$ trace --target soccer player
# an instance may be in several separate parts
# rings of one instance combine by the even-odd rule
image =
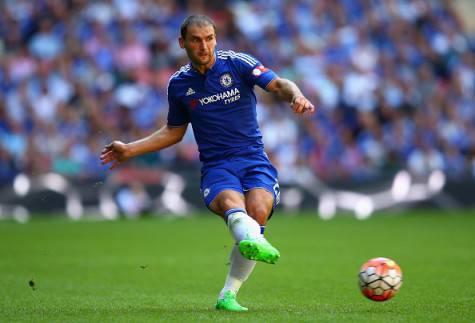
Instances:
[[[130,143],[114,141],[104,148],[100,157],[103,164],[111,163],[111,170],[130,158],[149,152],[158,151],[177,143],[182,139],[190,122],[198,145],[202,165],[201,174],[201,192],[206,206],[224,219],[236,243],[231,251],[229,272],[215,308],[232,311],[248,311],[236,301],[236,293],[250,275],[257,261],[274,264],[280,257],[280,252],[268,242],[263,234],[266,223],[279,199],[279,188],[276,171],[265,154],[261,134],[256,119],[256,99],[253,89],[255,85],[275,94],[281,99],[289,103],[295,113],[314,112],[315,108],[303,95],[297,86],[289,80],[281,78],[250,55],[226,50],[216,50],[216,26],[209,17],[202,15],[193,15],[186,18],[181,25],[179,44],[186,52],[190,62],[171,76],[168,86],[169,111],[167,124],[151,135]]]

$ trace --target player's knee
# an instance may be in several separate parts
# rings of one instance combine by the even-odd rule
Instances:
[[[233,198],[232,198],[227,197],[220,200],[220,205],[221,209],[226,210],[228,210],[234,208],[239,208],[241,205],[240,201]]]
[[[252,205],[248,207],[247,212],[249,215],[259,223],[259,225],[265,225],[269,216],[270,212],[270,211],[267,207],[260,205]]]
[[[215,201],[211,204],[211,208],[213,209],[217,209],[218,213],[223,213],[227,210],[237,208],[242,208],[244,207],[244,203],[242,197],[238,195],[228,192],[224,192],[220,194],[219,194]]]

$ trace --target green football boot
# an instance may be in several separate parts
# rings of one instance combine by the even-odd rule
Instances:
[[[220,299],[217,300],[216,306],[215,306],[217,310],[224,310],[238,312],[248,311],[248,308],[242,306],[238,303],[236,299],[236,295],[233,291],[229,290],[224,293],[224,298]]]
[[[243,240],[239,242],[239,249],[242,255],[246,258],[252,260],[264,262],[274,264],[279,260],[280,255],[279,251],[270,244],[266,239],[262,238],[255,239]]]

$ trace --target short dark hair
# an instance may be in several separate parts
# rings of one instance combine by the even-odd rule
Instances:
[[[183,40],[186,36],[188,27],[191,25],[195,25],[202,26],[211,25],[213,28],[216,35],[216,26],[213,20],[209,17],[205,15],[199,14],[195,15],[191,15],[186,18],[185,18],[180,27],[180,33]]]

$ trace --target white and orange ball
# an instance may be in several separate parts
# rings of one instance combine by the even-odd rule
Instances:
[[[372,258],[362,265],[359,274],[359,283],[361,291],[366,297],[374,301],[386,301],[393,297],[399,290],[402,284],[402,272],[399,266],[391,259],[379,257],[381,258]]]

